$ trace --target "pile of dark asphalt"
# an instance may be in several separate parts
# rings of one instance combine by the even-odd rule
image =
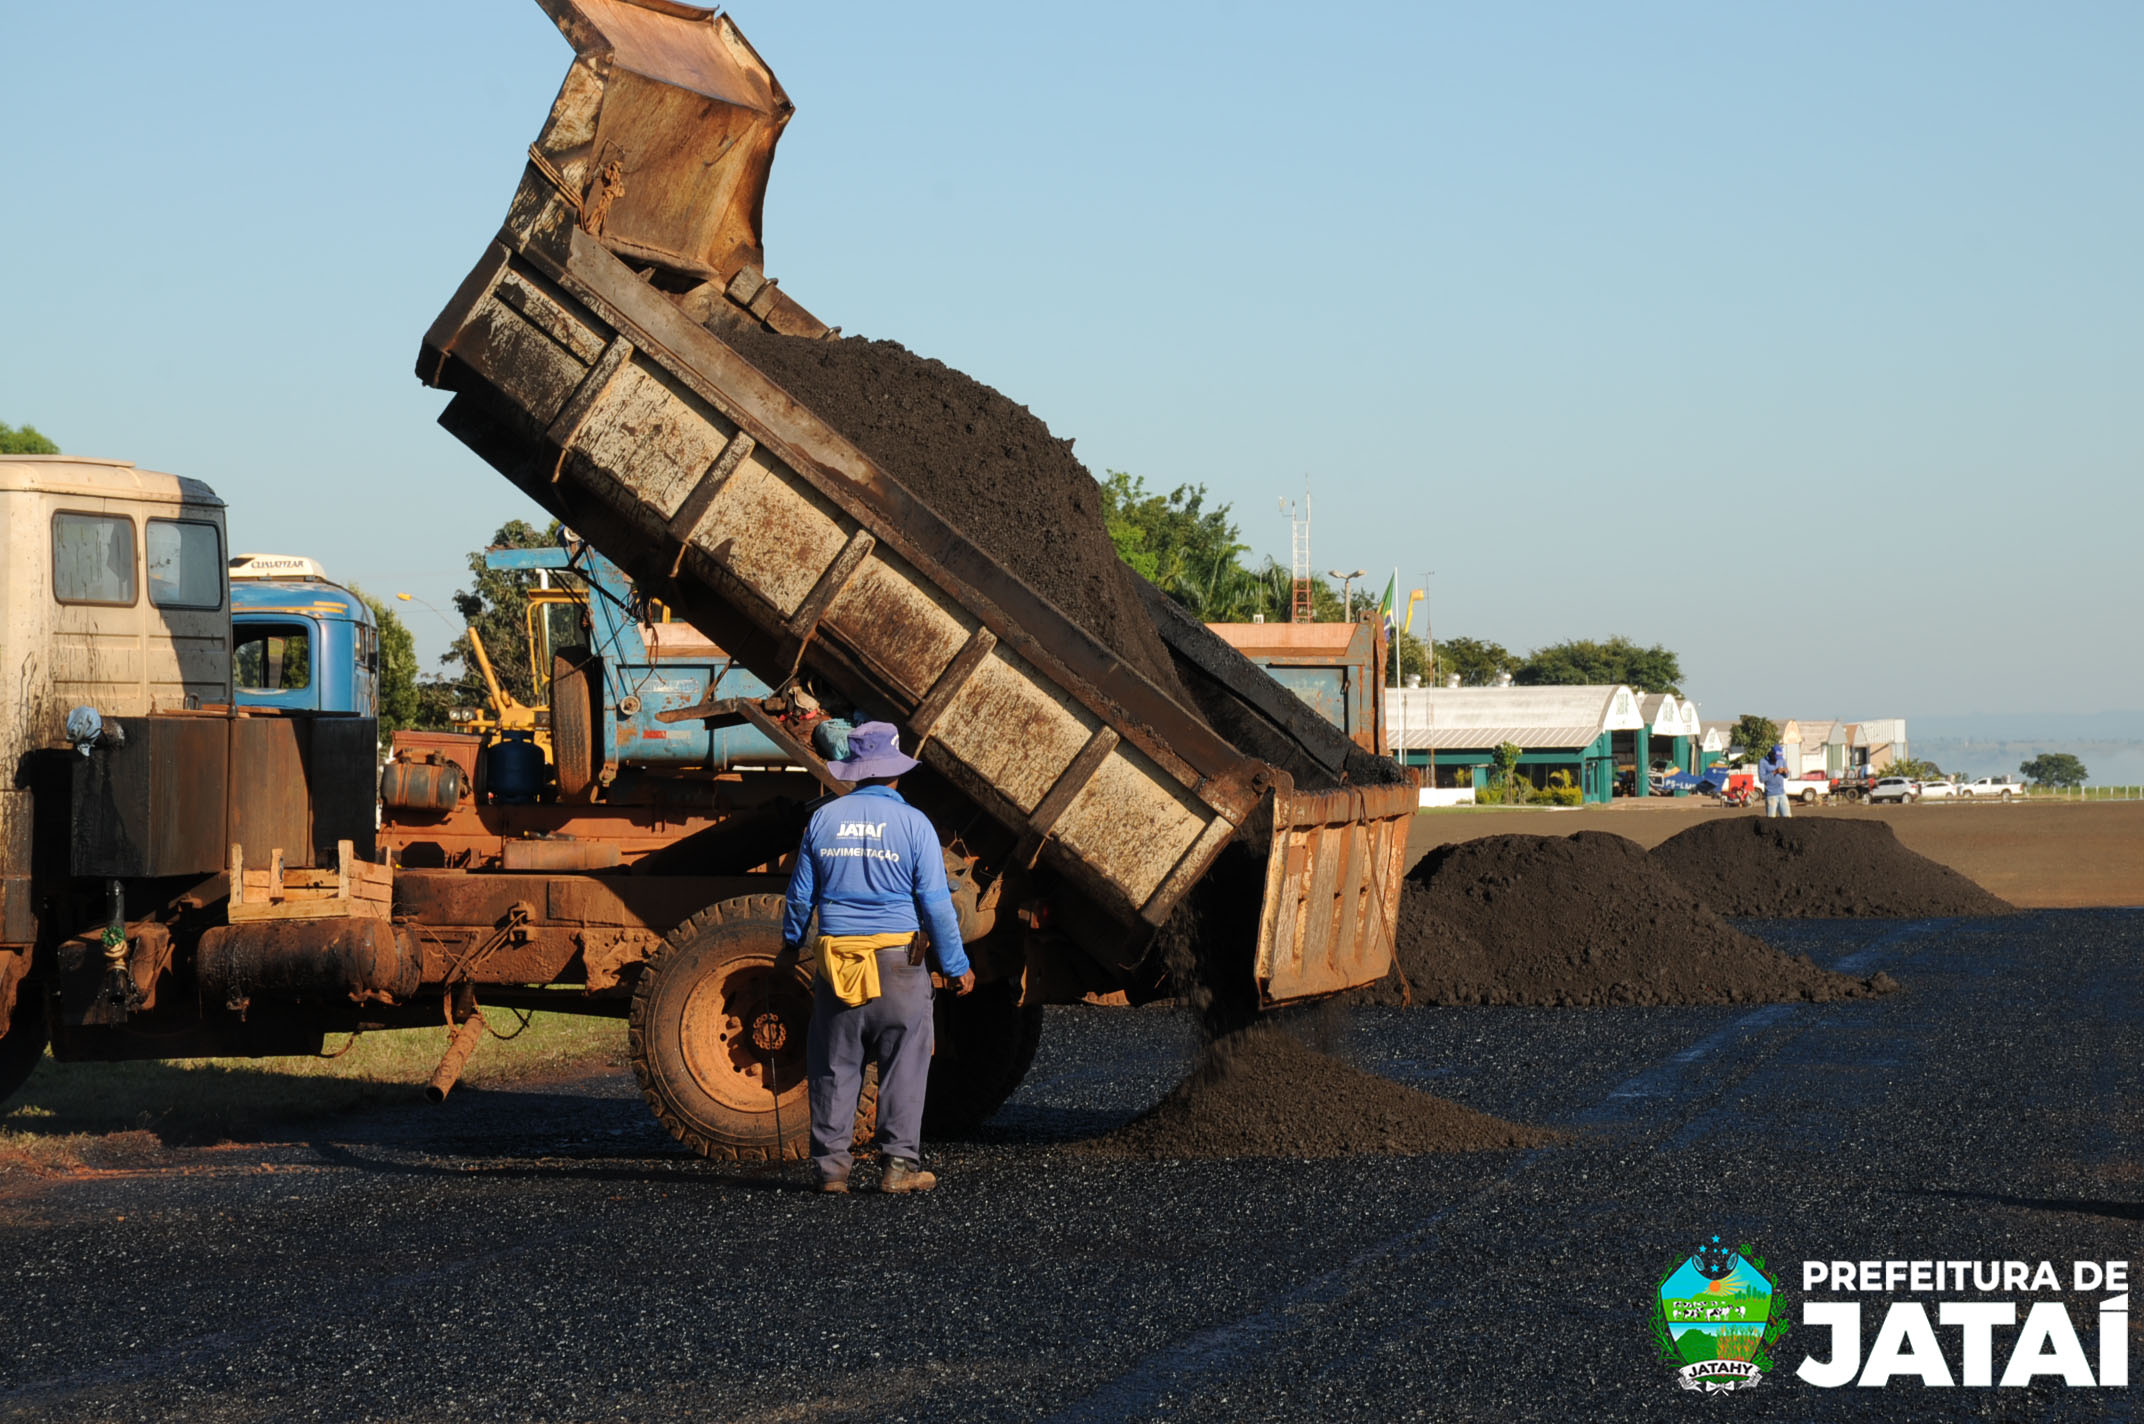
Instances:
[[[1192,704],[1177,680],[1172,659],[1143,607],[1132,572],[1121,560],[1105,526],[1102,490],[1066,440],[1058,437],[1027,407],[962,371],[891,341],[855,337],[820,339],[776,335],[754,325],[725,323],[716,333],[969,540],[1180,703]]]
[[[1693,1400],[1655,1359],[1644,1306],[1661,1275],[1712,1234],[1756,1244],[1798,1302],[1802,1259],[2128,1259],[2143,1215],[2144,911],[2064,911],[1951,921],[1802,921],[1754,926],[1765,939],[1848,975],[1895,972],[1912,993],[1834,1002],[1682,1007],[1355,1009],[1335,1049],[1357,1067],[1502,1118],[1560,1129],[1557,1145],[1475,1153],[1217,1161],[1098,1159],[1076,1145],[1122,1127],[1183,1077],[1199,1037],[1189,1018],[1156,1011],[1054,1010],[1033,1073],[1005,1111],[973,1139],[928,1144],[943,1185],[928,1198],[814,1197],[797,1171],[726,1168],[687,1156],[654,1127],[622,1074],[540,1091],[482,1092],[330,1121],[289,1142],[185,1153],[181,1168],[0,1187],[0,1302],[14,1339],[0,1366],[0,1413],[11,1419],[1053,1420],[1654,1419],[1673,1409],[1774,1419],[2126,1418],[2124,1390],[1816,1389],[1792,1373],[1825,1331],[1791,1330],[1763,1387],[1725,1400]]]
[[[1370,996],[1386,1003],[1568,1006],[1822,1002],[1896,990],[1890,977],[1842,975],[1775,948],[1725,922],[1631,839],[1589,830],[1569,836],[1498,835],[1438,846],[1415,865],[1404,881],[1397,926],[1395,975]]]
[[[1168,1160],[1257,1157],[1321,1158],[1369,1153],[1412,1154],[1537,1146],[1556,1139],[1553,1133],[1509,1123],[1348,1064],[1290,1024],[1275,1020],[1207,1042],[1188,1075],[1158,1105],[1088,1145],[1096,1153]]]
[[[1960,872],[1906,848],[1887,822],[1854,818],[1770,818],[1741,816],[1702,822],[1654,847],[1650,857],[1699,901],[1723,916],[1776,918],[1929,918],[2010,913],[2013,907]]]

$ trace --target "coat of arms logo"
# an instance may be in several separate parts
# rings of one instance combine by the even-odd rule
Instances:
[[[1725,1245],[1717,1234],[1669,1270],[1656,1287],[1651,1314],[1653,1332],[1664,1361],[1673,1368],[1681,1388],[1708,1393],[1753,1389],[1773,1366],[1770,1349],[1787,1331],[1785,1303],[1763,1258],[1755,1256],[1752,1244]]]

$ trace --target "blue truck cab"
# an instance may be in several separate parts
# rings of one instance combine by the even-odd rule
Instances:
[[[724,725],[676,714],[717,697],[763,700],[773,691],[692,626],[671,620],[667,611],[643,598],[621,567],[568,534],[555,547],[489,550],[485,565],[494,570],[537,573],[543,584],[530,592],[528,633],[534,683],[546,696],[550,739],[561,790],[570,795],[594,781],[609,786],[622,768],[726,771],[742,766],[781,767],[789,765],[787,754],[754,726]],[[560,651],[580,670],[562,683],[553,655]]]
[[[233,629],[233,684],[238,705],[377,718],[379,647],[376,621],[362,598],[327,579],[316,560],[295,556],[241,553],[229,560],[230,601]]]

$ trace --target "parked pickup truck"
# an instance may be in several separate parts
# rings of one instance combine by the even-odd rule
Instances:
[[[1978,798],[1989,797],[2007,799],[2024,796],[2027,792],[2024,784],[2005,775],[1978,778],[1974,781],[1958,784],[1957,793],[1960,797]]]
[[[1787,781],[1788,796],[1805,804],[1814,804],[1829,797],[1833,790],[1833,784],[1827,773],[1812,770]]]

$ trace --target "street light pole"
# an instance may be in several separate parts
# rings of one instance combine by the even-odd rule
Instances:
[[[1343,581],[1343,621],[1353,622],[1353,618],[1350,588],[1352,581],[1365,576],[1366,571],[1360,569],[1347,573],[1336,570],[1328,570],[1329,576]]]
[[[405,592],[397,592],[394,597],[400,601],[413,603],[425,608],[441,620],[452,632],[455,628],[454,623],[440,610],[428,601]]]

